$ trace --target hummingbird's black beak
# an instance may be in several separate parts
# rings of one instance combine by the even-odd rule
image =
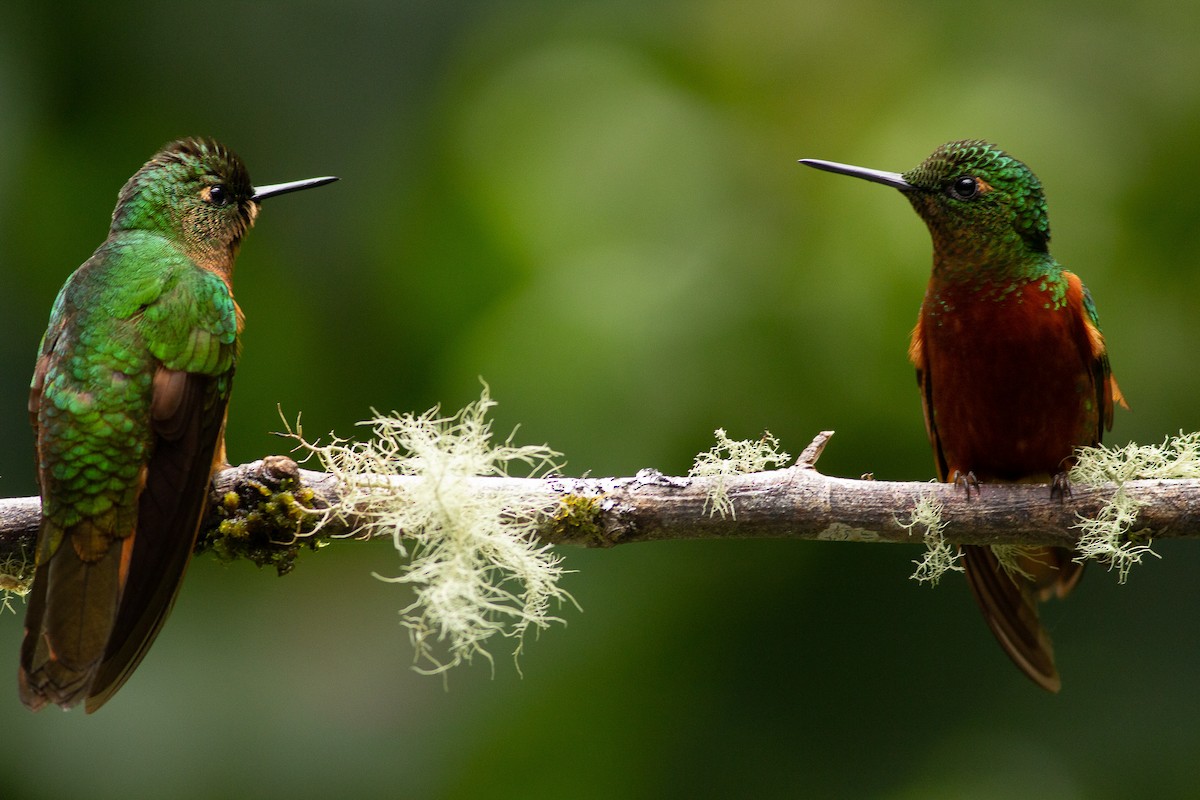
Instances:
[[[324,185],[338,180],[338,177],[327,176],[258,187],[254,187],[254,193],[251,199],[256,202],[260,202],[266,198]]]
[[[821,170],[847,175],[890,186],[904,192],[916,191],[916,187],[907,182],[901,174],[877,170],[816,159],[801,159],[799,163]]]

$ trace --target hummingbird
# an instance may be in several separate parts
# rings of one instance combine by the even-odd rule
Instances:
[[[1067,475],[1078,447],[1098,445],[1112,423],[1114,404],[1128,407],[1113,377],[1093,298],[1077,276],[1061,266],[1049,252],[1050,232],[1046,201],[1040,181],[1026,165],[986,140],[966,140],[943,144],[918,166],[901,174],[812,159],[802,159],[801,164],[890,186],[902,192],[928,227],[933,243],[932,271],[907,353],[916,370],[927,432],[940,480],[978,491],[981,482],[1049,482],[1052,496],[1064,497],[1071,491]],[[1020,670],[1042,688],[1056,693],[1061,687],[1050,638],[1039,620],[1038,603],[1052,597],[1064,598],[1080,580],[1083,568],[1070,549],[1053,547],[1021,548],[1013,557],[1000,558],[990,546],[961,547],[967,581],[995,638]]]
[[[28,407],[34,431],[42,511],[18,677],[20,700],[34,711],[51,702],[67,709],[84,700],[87,713],[95,712],[123,685],[146,654],[173,606],[205,511],[212,472],[225,464],[224,428],[244,317],[232,293],[233,268],[239,246],[267,198],[332,182],[333,176],[255,187],[242,161],[224,145],[208,138],[187,138],[168,144],[135,173],[121,189],[106,240],[66,281],[54,303],[33,374]]]

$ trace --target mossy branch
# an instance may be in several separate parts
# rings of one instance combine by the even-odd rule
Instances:
[[[1121,580],[1149,549],[1149,537],[1200,536],[1200,435],[1180,436],[1159,447],[1081,450],[1069,499],[1053,498],[1047,485],[985,485],[969,496],[952,485],[843,479],[820,474],[814,466],[833,432],[820,433],[791,467],[767,470],[788,460],[772,436],[736,442],[717,430],[717,446],[698,457],[688,477],[670,477],[648,468],[631,477],[572,478],[556,475],[558,454],[546,447],[493,443],[488,412],[494,404],[485,388],[479,401],[448,417],[433,409],[423,414],[375,415],[369,441],[316,444],[289,430],[297,450],[320,461],[327,473],[302,469],[289,457],[275,456],[219,472],[213,479],[213,497],[197,548],[227,560],[247,558],[286,574],[302,548],[316,549],[338,538],[389,537],[403,559],[398,575],[382,579],[412,586],[412,599],[400,612],[422,670],[438,673],[479,655],[491,660],[486,644],[495,634],[515,640],[514,656],[520,654],[525,634],[561,621],[550,609],[574,599],[559,585],[564,569],[552,545],[607,547],[635,542],[712,538],[772,538],[924,544],[926,552],[913,578],[931,583],[956,566],[956,544],[987,544],[1002,550],[1035,545],[1062,545],[1116,569]],[[20,594],[29,585],[39,512],[38,498],[0,500],[0,589]],[[513,465],[531,477],[509,477]]]
[[[579,478],[552,476],[538,478],[468,477],[468,488],[482,495],[540,496],[551,511],[537,525],[537,534],[545,543],[603,547],[639,542],[698,539],[788,538],[800,540],[923,543],[922,532],[911,530],[911,514],[923,497],[942,504],[942,536],[949,544],[988,544],[1077,546],[1081,537],[1080,519],[1097,519],[1117,490],[1117,485],[1075,486],[1066,501],[1051,497],[1048,486],[1025,484],[986,484],[969,496],[949,484],[848,479],[823,475],[808,458],[813,445],[794,467],[757,473],[711,477],[672,477],[648,468],[631,477]],[[281,487],[303,497],[304,510],[256,515],[239,500],[225,518],[250,519],[268,548],[288,549],[315,530],[320,510],[340,503],[344,488],[332,474],[299,468],[289,457],[275,456],[220,471],[214,478],[214,509],[226,508],[228,495],[273,497]],[[1121,485],[1122,492],[1138,504],[1134,531],[1157,538],[1200,538],[1200,478],[1128,480]],[[0,499],[0,563],[18,567],[31,560],[40,510],[38,497]],[[351,514],[325,521],[315,537],[317,544],[359,535],[367,519]],[[720,484],[736,512],[723,517],[710,512],[711,491]],[[219,538],[223,511],[211,513],[201,548],[209,550]],[[417,484],[422,478],[381,475],[380,482],[401,488]],[[831,434],[824,431],[813,442],[822,448]]]

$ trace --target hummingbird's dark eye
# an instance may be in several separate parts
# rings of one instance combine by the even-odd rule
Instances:
[[[968,200],[973,198],[979,193],[979,185],[976,178],[969,176],[964,176],[956,179],[950,186],[950,195],[957,199]]]
[[[217,184],[207,188],[207,200],[213,205],[219,207],[225,206],[229,201],[228,192],[222,184]]]

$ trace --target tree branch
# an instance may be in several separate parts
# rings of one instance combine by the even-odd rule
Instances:
[[[925,497],[944,503],[942,536],[950,544],[1075,545],[1079,517],[1096,517],[1117,487],[1076,487],[1068,499],[1051,498],[1048,485],[988,484],[969,495],[949,484],[846,479],[821,475],[814,465],[831,433],[818,435],[792,468],[750,474],[715,477],[671,477],[646,469],[631,477],[605,478],[470,478],[470,488],[481,493],[517,493],[542,500],[553,511],[539,523],[539,535],[546,543],[604,547],[635,542],[689,539],[783,538],[831,541],[922,543],[921,531],[910,530],[909,519],[918,499]],[[197,550],[212,549],[227,558],[248,557],[287,572],[299,548],[334,538],[356,536],[364,521],[353,513],[325,520],[316,537],[311,536],[322,511],[336,504],[342,494],[338,480],[329,474],[301,469],[289,458],[276,456],[217,472],[213,482],[213,503]],[[1127,495],[1141,505],[1136,527],[1152,530],[1155,537],[1200,537],[1200,480],[1132,480],[1123,485]],[[0,499],[0,559],[11,582],[30,572],[40,510],[38,498]],[[720,481],[734,511],[728,518],[711,512],[711,498]],[[380,477],[380,482],[401,488],[424,477]]]

